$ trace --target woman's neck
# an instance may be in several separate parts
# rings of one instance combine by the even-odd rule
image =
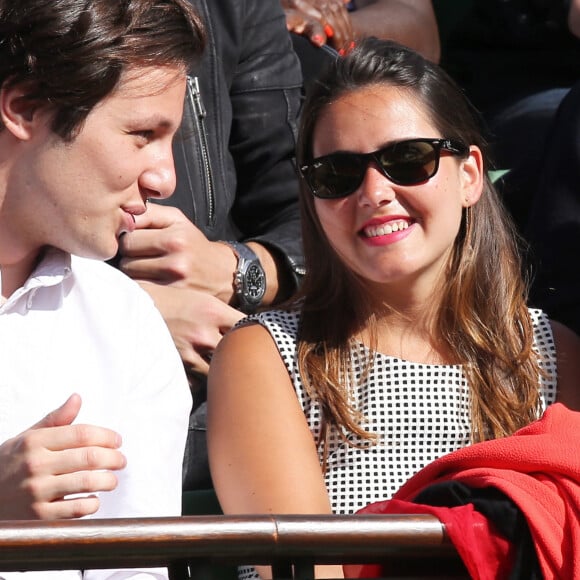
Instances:
[[[446,345],[439,334],[439,316],[441,305],[441,300],[438,292],[429,296],[424,294],[419,297],[408,292],[401,300],[387,299],[373,301],[373,314],[367,325],[357,336],[364,344],[384,354],[415,362],[429,364],[451,364],[456,362],[455,358]]]

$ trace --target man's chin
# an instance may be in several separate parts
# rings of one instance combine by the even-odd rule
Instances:
[[[118,251],[119,245],[116,243],[107,247],[95,248],[97,247],[85,248],[70,252],[71,253],[83,258],[92,259],[100,261],[110,261],[116,258]]]

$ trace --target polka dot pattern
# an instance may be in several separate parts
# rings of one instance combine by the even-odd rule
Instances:
[[[356,443],[355,447],[342,440],[337,432],[330,436],[326,483],[334,512],[341,514],[352,513],[372,502],[389,498],[412,476],[427,464],[444,455],[469,444],[471,431],[470,416],[470,392],[461,365],[440,365],[420,364],[377,353],[372,370],[353,396],[354,407],[365,417],[364,429],[379,436],[377,444],[349,434],[348,439]],[[299,311],[270,310],[250,317],[259,322],[271,333],[291,378],[312,433],[317,436],[320,430],[320,411],[318,405],[307,395],[298,371],[296,355],[296,338],[300,316]],[[541,356],[546,375],[542,380],[541,395],[543,406],[553,403],[556,397],[556,353],[550,324],[546,315],[538,310],[530,309],[535,331],[535,347]],[[352,349],[352,358],[355,380],[359,379],[370,353],[363,344],[355,344]]]
[[[460,365],[432,365],[415,363],[378,353],[375,357],[373,368],[362,385],[353,395],[353,406],[365,416],[365,429],[378,435],[379,439],[376,444],[350,434],[347,440],[357,442],[357,447],[348,444],[336,433],[331,434],[325,479],[334,514],[351,514],[372,502],[388,499],[412,476],[429,463],[442,456],[469,444],[471,431],[469,387]],[[306,393],[298,369],[296,354],[296,339],[300,317],[299,311],[271,310],[248,317],[241,322],[258,321],[270,332],[293,382],[294,387],[312,433],[316,438],[320,431],[320,411],[318,405]],[[541,379],[541,399],[543,408],[556,400],[556,353],[550,324],[546,315],[539,310],[529,309],[535,332],[535,349],[541,356],[541,366],[546,374]],[[363,344],[355,344],[351,350],[355,381],[359,380],[370,353]],[[238,573],[240,580],[259,580],[253,567],[240,566]]]

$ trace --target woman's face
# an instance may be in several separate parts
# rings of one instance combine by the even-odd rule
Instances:
[[[376,164],[371,162],[358,189],[348,196],[340,199],[314,199],[315,209],[328,239],[345,264],[364,279],[379,285],[395,285],[424,283],[431,289],[445,268],[461,223],[463,208],[474,204],[479,197],[482,187],[481,153],[472,146],[468,158],[459,158],[446,151],[442,151],[438,171],[433,177],[416,185],[407,186],[397,185],[384,176]],[[372,85],[344,95],[326,107],[319,118],[313,136],[313,154],[315,158],[337,152],[369,153],[399,141],[416,138],[436,138],[449,137],[439,133],[430,121],[425,110],[409,90],[385,85]]]

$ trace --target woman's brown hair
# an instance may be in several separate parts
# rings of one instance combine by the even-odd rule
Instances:
[[[533,327],[527,307],[527,286],[523,278],[518,237],[488,176],[486,147],[477,113],[455,84],[443,70],[414,52],[392,42],[366,39],[344,58],[339,58],[312,88],[303,109],[298,147],[298,165],[312,161],[312,139],[319,117],[326,106],[342,95],[370,85],[386,85],[400,88],[419,101],[442,136],[479,147],[484,154],[485,171],[483,191],[479,202],[465,211],[448,266],[441,300],[436,315],[436,338],[463,368],[470,387],[471,398],[472,438],[474,442],[508,435],[536,418],[539,410],[540,361],[533,347]],[[361,425],[360,418],[349,404],[349,388],[355,388],[349,369],[353,337],[363,328],[370,329],[371,345],[376,347],[376,315],[366,293],[364,281],[344,265],[328,241],[315,211],[312,194],[304,182],[301,186],[301,204],[306,271],[300,294],[302,313],[298,347],[298,361],[304,384],[311,395],[321,406],[323,416],[322,445],[331,428],[353,432],[364,438],[372,437]]]

